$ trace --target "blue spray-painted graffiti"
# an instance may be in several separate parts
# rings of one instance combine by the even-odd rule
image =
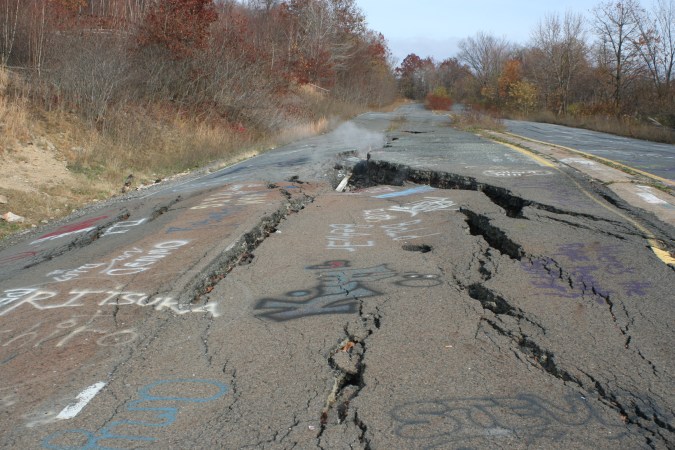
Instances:
[[[645,296],[652,286],[651,282],[640,279],[630,279],[637,276],[637,270],[629,262],[625,262],[626,257],[621,257],[617,248],[595,242],[589,243],[571,243],[559,246],[557,252],[552,255],[557,259],[549,257],[542,257],[520,263],[523,269],[535,277],[531,284],[553,296],[578,299],[590,294],[596,297],[596,303],[605,304],[607,299],[618,294],[629,296]],[[602,286],[599,276],[606,278],[622,277],[623,281],[613,284],[615,288],[619,286],[624,288],[611,290]],[[561,263],[566,269],[568,273],[563,273]]]
[[[393,192],[374,196],[374,198],[382,199],[399,197],[404,196],[413,195],[413,194],[430,192],[436,190],[432,187],[428,186],[421,186],[419,187],[412,188],[397,192]]]
[[[478,443],[482,447],[509,446],[514,441],[503,441],[501,446],[498,439],[516,439],[520,442],[530,442],[528,446],[545,447],[585,429],[592,433],[599,434],[593,428],[609,430],[606,440],[616,442],[628,433],[621,422],[608,423],[588,400],[578,394],[570,393],[558,399],[547,399],[534,394],[521,393],[511,397],[489,397],[434,399],[410,402],[396,407],[391,414],[395,424],[395,433],[400,437],[415,443],[414,448],[473,448]],[[536,442],[541,445],[531,445]]]
[[[170,427],[177,419],[179,408],[175,406],[139,406],[150,402],[183,403],[204,403],[216,400],[224,396],[230,389],[224,384],[216,380],[193,379],[177,379],[173,380],[160,380],[142,387],[138,392],[139,399],[129,402],[126,406],[126,410],[130,412],[141,412],[154,414],[158,421],[152,422],[136,420],[115,420],[94,433],[86,430],[76,429],[61,431],[47,436],[42,443],[44,448],[59,450],[105,450],[121,448],[99,444],[103,441],[112,441],[143,442],[148,443],[157,441],[155,437],[121,434],[117,434],[112,430],[124,426],[148,427],[156,429]],[[168,385],[185,385],[192,384],[198,389],[206,387],[199,392],[204,396],[160,395],[153,395],[153,390]],[[73,445],[73,441],[78,443]]]

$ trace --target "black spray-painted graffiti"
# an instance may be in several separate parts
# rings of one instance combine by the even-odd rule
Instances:
[[[86,430],[78,429],[67,430],[51,434],[42,441],[43,448],[58,450],[82,450],[128,448],[131,442],[136,447],[158,441],[154,436],[141,436],[122,433],[113,431],[121,427],[128,433],[129,427],[145,427],[147,432],[159,432],[175,423],[179,416],[179,409],[178,404],[202,404],[216,400],[224,396],[229,390],[228,386],[218,381],[198,379],[177,379],[157,381],[142,387],[138,392],[138,400],[133,400],[126,405],[126,411],[134,413],[142,413],[145,420],[131,420],[127,419],[110,421],[106,426],[94,433]],[[187,395],[182,393],[161,395],[161,392],[173,392],[177,389],[183,388]],[[115,441],[124,441],[123,447],[112,446]],[[152,415],[157,419],[147,421]],[[73,446],[73,441],[78,442],[77,446]],[[106,446],[100,443],[106,441]]]
[[[602,426],[611,432],[605,434],[612,440],[620,439],[627,431],[619,424],[608,424],[589,403],[586,399],[578,394],[565,395],[561,403],[556,403],[532,394],[520,394],[513,397],[486,398],[466,398],[420,401],[403,404],[392,411],[392,416],[397,423],[396,434],[405,439],[416,441],[415,448],[434,448],[458,445],[462,447],[470,446],[472,440],[486,446],[486,440],[494,442],[501,438],[517,438],[520,442],[527,441],[531,444],[537,441],[557,442],[582,428]]]
[[[285,321],[308,316],[328,314],[348,314],[357,312],[360,299],[381,295],[381,293],[368,287],[363,284],[377,282],[387,279],[394,279],[394,284],[403,287],[429,287],[441,284],[438,275],[409,272],[400,274],[392,270],[385,264],[367,268],[350,268],[350,262],[343,260],[332,260],[322,264],[308,267],[305,269],[317,271],[318,285],[310,289],[293,291],[285,294],[285,298],[266,298],[259,300],[255,307],[256,310],[270,310],[257,316],[277,321]]]

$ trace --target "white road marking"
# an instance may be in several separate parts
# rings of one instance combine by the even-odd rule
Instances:
[[[637,195],[647,202],[647,203],[654,204],[667,204],[669,203],[661,199],[650,193],[642,192],[637,192]]]
[[[75,399],[79,400],[75,403],[67,406],[57,415],[56,419],[67,420],[75,417],[100,391],[107,384],[104,382],[98,382],[82,391]]]
[[[667,204],[669,203],[656,196],[651,193],[651,188],[647,186],[638,185],[638,190],[642,192],[636,192],[637,195],[647,202],[651,204]]]

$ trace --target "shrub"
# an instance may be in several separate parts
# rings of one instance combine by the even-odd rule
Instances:
[[[425,105],[427,109],[434,110],[450,110],[452,105],[452,101],[450,97],[447,92],[446,88],[441,86],[434,89],[434,91],[430,93],[426,96],[426,100]]]

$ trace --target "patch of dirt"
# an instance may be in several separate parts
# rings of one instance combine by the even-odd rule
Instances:
[[[31,228],[58,220],[69,214],[75,209],[104,196],[98,182],[78,173],[74,173],[67,168],[67,159],[55,145],[45,137],[39,137],[3,148],[0,152],[0,194],[7,203],[0,203],[0,215],[10,212],[26,218],[22,223],[8,223],[0,219],[0,239],[27,228]]]
[[[60,155],[53,144],[46,139],[42,138],[24,145],[18,145],[11,150],[0,154],[0,191],[4,189],[28,193],[35,192],[60,185],[74,186],[77,180],[67,168],[65,158]],[[3,206],[11,208],[11,198],[10,204]]]

